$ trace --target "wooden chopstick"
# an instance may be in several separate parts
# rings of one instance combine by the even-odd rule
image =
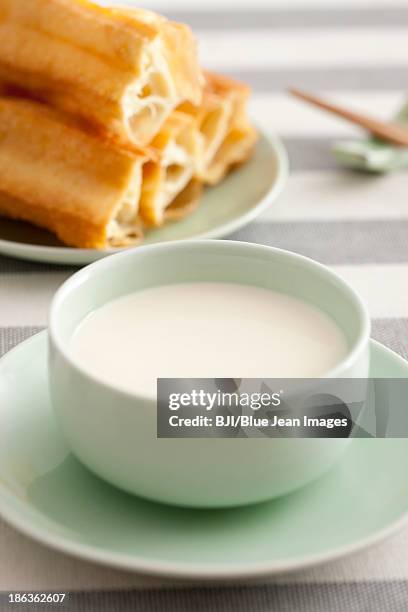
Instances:
[[[408,146],[408,128],[392,122],[385,122],[351,110],[325,100],[315,95],[300,91],[290,87],[289,92],[293,95],[314,105],[330,112],[366,129],[379,138],[387,141],[393,144],[401,146]]]

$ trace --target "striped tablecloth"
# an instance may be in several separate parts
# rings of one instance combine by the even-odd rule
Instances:
[[[359,133],[353,128],[289,98],[283,91],[291,85],[330,94],[338,100],[387,118],[393,114],[404,99],[403,89],[408,82],[408,6],[405,1],[347,0],[337,2],[301,0],[253,0],[207,0],[196,8],[190,0],[162,1],[161,5],[152,2],[144,3],[189,23],[198,30],[203,61],[207,66],[247,80],[254,88],[253,116],[265,128],[279,133],[284,139],[291,159],[291,176],[283,196],[264,216],[230,238],[278,246],[308,255],[331,266],[360,292],[372,313],[374,337],[408,358],[408,172],[381,177],[362,175],[337,168],[328,151],[332,139]],[[69,591],[72,610],[205,611],[296,611],[308,612],[408,610],[408,529],[373,549],[320,568],[256,583],[212,586],[182,585],[93,566],[44,548],[0,522],[0,590]],[[48,307],[54,291],[74,269],[29,263],[0,257],[0,354],[46,325]],[[8,609],[3,599],[0,610]]]

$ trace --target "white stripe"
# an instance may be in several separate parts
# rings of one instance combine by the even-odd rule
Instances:
[[[335,67],[343,68],[359,66],[372,67],[393,65],[407,66],[406,49],[408,37],[408,28],[344,28],[306,29],[281,30],[272,32],[268,30],[216,32],[212,31],[197,31],[203,64],[215,70],[220,67],[237,69],[260,68],[283,68],[294,67],[298,68]]]
[[[360,137],[364,132],[360,129],[341,119],[294,98],[288,93],[273,93],[269,94],[253,94],[250,105],[251,114],[255,122],[265,129],[279,132],[280,136],[294,136],[298,137],[309,136]],[[381,92],[377,91],[364,92],[348,91],[319,92],[333,101],[346,106],[386,120],[394,116],[406,100],[406,94],[396,91]]]
[[[48,314],[48,310],[52,297],[59,286],[71,274],[67,273],[26,273],[22,274],[8,274],[0,277],[0,326],[39,326],[46,325]]]
[[[403,171],[375,177],[358,173],[331,171],[320,172],[300,172],[291,175],[283,192],[276,202],[262,215],[261,220],[280,221],[333,221],[391,219],[408,219],[407,178]]]
[[[354,286],[366,302],[372,317],[376,318],[387,317],[408,317],[408,264],[366,264],[364,265],[348,265],[332,266],[336,271]],[[0,302],[2,306],[0,316],[0,326],[46,326],[49,306],[54,292],[68,275],[63,273],[28,273],[30,274],[7,275],[7,286],[4,282],[0,289]]]
[[[408,264],[387,264],[381,265],[375,264],[368,264],[364,265],[347,265],[333,266],[332,268],[349,283],[360,295],[365,302],[372,318],[403,317],[408,317]]]

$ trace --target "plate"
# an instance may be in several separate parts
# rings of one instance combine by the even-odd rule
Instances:
[[[197,211],[180,221],[166,224],[164,227],[148,231],[143,244],[177,240],[225,237],[250,222],[274,202],[282,190],[288,175],[288,163],[286,151],[277,137],[262,133],[250,161],[233,172],[218,186],[206,189]],[[121,249],[77,249],[64,246],[53,234],[26,223],[4,219],[0,219],[0,254],[24,259],[58,264],[85,265],[116,252]]]
[[[44,331],[15,348],[0,361],[0,515],[18,530],[46,545],[81,558],[114,567],[157,575],[201,579],[239,578],[287,572],[330,561],[373,544],[401,527],[407,519],[408,505],[408,439],[353,439],[347,452],[335,467],[318,481],[294,493],[266,503],[226,510],[189,510],[152,503],[119,491],[87,471],[68,451],[55,422],[49,401],[47,381],[47,335]],[[394,353],[372,340],[371,349],[372,377],[408,377],[408,364]]]

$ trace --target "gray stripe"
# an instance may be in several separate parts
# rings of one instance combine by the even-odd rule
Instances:
[[[176,21],[187,23],[195,29],[221,30],[228,31],[240,29],[267,29],[332,27],[339,28],[343,27],[400,26],[408,22],[408,10],[404,7],[385,8],[381,7],[373,9],[360,7],[353,9],[314,10],[259,10],[249,11],[245,10],[227,11],[166,11],[167,16]]]
[[[408,359],[408,318],[385,318],[383,319],[374,319],[372,322],[372,337],[391,349],[406,359]]]
[[[310,222],[282,223],[276,222],[255,222],[236,232],[228,238],[272,246],[294,251],[329,265],[375,263],[391,263],[408,262],[408,220],[391,220],[387,221],[320,222],[316,221]]]
[[[0,274],[8,274],[36,272],[74,272],[77,268],[69,266],[55,265],[46,263],[34,262],[3,256],[0,255]]]
[[[378,263],[408,263],[408,220],[404,219],[396,220],[328,221],[295,222],[257,221],[228,236],[228,239],[267,245],[293,251],[312,258],[327,265]],[[0,258],[0,273],[22,273],[58,271],[76,271],[72,268],[64,268],[13,260],[7,261]]]
[[[405,88],[407,80],[408,66],[369,67],[361,65],[345,68],[302,68],[262,69],[232,70],[227,66],[223,66],[221,60],[217,70],[248,83],[256,92],[267,92],[280,91],[291,86],[314,90],[339,90],[343,89],[360,90],[400,90]]]
[[[299,138],[288,137],[283,139],[286,148],[289,156],[291,173],[310,170],[339,170],[339,165],[330,151],[332,145],[335,140],[339,140],[338,136],[333,137]]]
[[[384,318],[373,320],[372,336],[379,341],[404,357],[408,359],[408,318]],[[45,328],[42,327],[24,326],[22,327],[0,327],[0,356],[4,354],[18,344]]]
[[[404,581],[389,581],[340,583],[239,586],[225,586],[178,588],[127,590],[70,593],[61,608],[78,612],[109,612],[116,610],[123,612],[201,612],[256,612],[294,612],[298,610],[305,612],[383,612],[387,610],[394,612],[405,612],[408,606],[408,583]],[[14,610],[16,606],[9,606],[7,602],[8,595],[4,592],[0,597],[0,612]],[[45,607],[30,605],[29,609],[33,612],[43,611]]]
[[[21,327],[0,327],[0,356],[1,356],[10,350],[15,346],[22,342],[31,336],[37,333],[43,329],[42,327],[26,326]]]

